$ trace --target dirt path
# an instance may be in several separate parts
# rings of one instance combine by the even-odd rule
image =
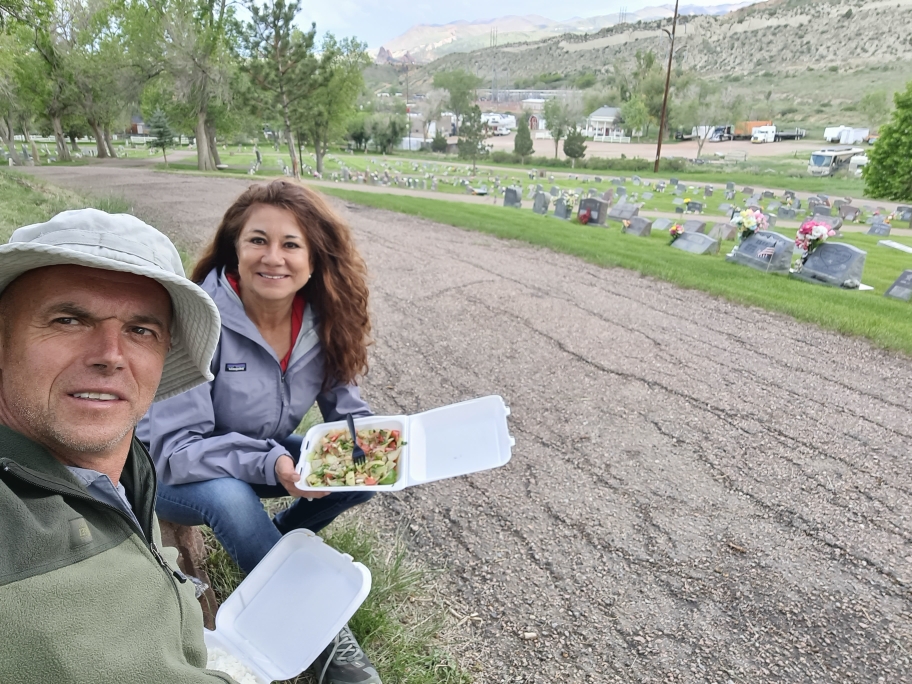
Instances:
[[[458,655],[482,682],[909,682],[912,645],[912,420],[912,361],[759,309],[737,306],[618,269],[600,269],[569,257],[399,215],[340,203],[370,264],[377,342],[364,392],[377,412],[413,412],[488,393],[502,394],[512,408],[511,429],[517,440],[513,461],[503,469],[381,496],[360,514],[410,527],[415,551],[431,564],[447,567],[449,599],[483,620],[462,623]],[[139,214],[191,245],[204,240],[244,181],[93,167],[34,170],[57,184],[128,196]]]

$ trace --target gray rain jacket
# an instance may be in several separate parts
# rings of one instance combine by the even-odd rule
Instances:
[[[159,477],[165,484],[174,485],[226,477],[231,477],[253,484],[276,484],[275,461],[287,451],[278,443],[294,431],[316,400],[326,422],[343,419],[348,412],[356,416],[372,415],[368,405],[362,400],[357,386],[341,384],[322,392],[324,357],[318,335],[318,324],[312,307],[308,303],[286,372],[282,372],[278,357],[246,314],[241,300],[223,274],[212,270],[201,285],[216,303],[222,318],[221,337],[211,363],[214,380],[177,396],[154,404],[137,429],[138,438],[148,445]]]

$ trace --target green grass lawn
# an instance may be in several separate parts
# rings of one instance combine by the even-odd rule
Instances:
[[[844,241],[868,252],[863,282],[875,288],[870,292],[849,291],[806,283],[785,277],[766,274],[726,262],[724,256],[734,243],[724,243],[719,256],[697,256],[671,248],[666,233],[643,238],[623,234],[615,222],[607,228],[581,225],[502,207],[455,203],[413,197],[367,193],[332,187],[321,191],[352,202],[413,215],[446,224],[525,242],[576,256],[597,265],[623,267],[685,287],[704,291],[737,303],[757,306],[848,335],[861,336],[883,347],[912,355],[912,304],[885,298],[883,294],[904,269],[912,269],[912,255],[877,245],[878,238],[860,234],[846,234]],[[897,242],[912,245],[912,239],[892,238]]]

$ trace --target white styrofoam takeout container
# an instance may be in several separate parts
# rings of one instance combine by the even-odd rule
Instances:
[[[316,534],[299,528],[284,535],[220,607],[215,618],[215,631],[204,630],[204,639],[208,648],[219,648],[232,655],[251,670],[261,684],[292,678],[307,669],[353,615],[371,590],[371,575],[366,567],[327,545]]]
[[[311,472],[309,456],[326,432],[338,429],[348,430],[346,420],[313,426],[305,435],[297,468],[302,477],[297,486],[304,491],[396,491],[410,486],[482,471],[505,465],[510,459],[515,440],[509,435],[506,419],[510,411],[500,396],[493,395],[446,406],[409,416],[371,416],[354,419],[355,429],[398,429],[405,443],[399,458],[396,483],[388,485],[326,486],[308,486],[305,479]]]

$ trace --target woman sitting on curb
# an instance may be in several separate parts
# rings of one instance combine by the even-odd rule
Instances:
[[[149,445],[160,481],[155,509],[161,518],[181,525],[207,525],[242,570],[249,573],[285,533],[302,527],[317,533],[344,511],[371,498],[372,492],[328,493],[299,490],[296,468],[303,439],[293,433],[315,400],[326,422],[372,414],[355,384],[366,368],[370,331],[365,263],[356,249],[349,229],[317,194],[300,185],[280,180],[248,188],[226,212],[215,236],[194,269],[192,277],[215,301],[222,318],[221,339],[211,364],[214,381],[152,406],[137,434]],[[316,673],[328,684],[380,684],[380,678],[346,626],[315,662]],[[290,507],[270,518],[260,499],[290,496],[296,499]]]

